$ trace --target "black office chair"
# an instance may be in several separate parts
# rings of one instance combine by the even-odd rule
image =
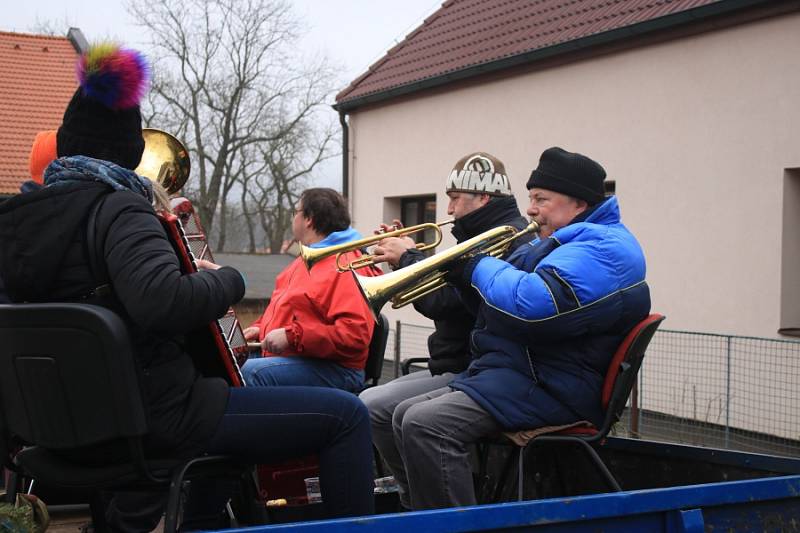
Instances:
[[[0,409],[0,488],[5,489],[6,469],[14,466],[11,460],[11,455],[13,446],[10,436],[7,431],[7,427],[2,409]],[[12,499],[14,495],[7,492],[5,498],[0,499],[0,503],[13,503]]]
[[[367,360],[365,366],[365,388],[376,386],[381,378],[386,346],[388,341],[389,329],[389,323],[387,317],[381,313],[375,326],[369,348]],[[382,460],[377,450],[373,445],[373,451],[376,476],[381,477],[385,476]]]
[[[401,364],[401,375],[408,375],[411,371],[412,365],[416,367],[429,361],[429,357],[415,357],[403,360]]]
[[[365,374],[364,380],[367,388],[377,385],[381,377],[384,360],[385,351],[388,339],[389,331],[389,323],[387,318],[384,314],[380,314],[374,329],[371,341],[369,346],[368,355],[364,370]]]
[[[97,531],[105,530],[104,508],[100,498],[100,490],[139,490],[168,489],[164,532],[176,531],[179,521],[183,481],[208,478],[244,481],[244,492],[255,491],[249,484],[252,467],[224,456],[204,456],[191,459],[145,458],[142,439],[148,432],[148,424],[128,332],[122,320],[108,309],[84,304],[41,304],[0,305],[0,420],[4,420],[8,434],[27,445],[13,459],[20,473],[12,475],[7,491],[11,498],[19,489],[22,475],[53,487],[90,493],[93,524]],[[98,460],[90,466],[64,458],[76,448],[119,451],[124,460],[116,461],[98,450]]]

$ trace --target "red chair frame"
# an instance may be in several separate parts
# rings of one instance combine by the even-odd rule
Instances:
[[[528,446],[555,443],[576,443],[585,451],[604,479],[611,491],[618,492],[622,489],[594,448],[601,445],[615,423],[619,421],[635,384],[646,350],[656,331],[666,316],[654,312],[638,323],[625,337],[615,353],[608,368],[603,385],[601,400],[606,415],[601,427],[597,428],[587,421],[581,421],[571,425],[520,431],[513,433],[504,433],[514,446],[503,468],[492,501],[497,501],[502,490],[506,483],[508,472],[515,458],[518,464],[518,499],[522,501],[524,470],[524,453]],[[485,471],[488,452],[488,445],[482,454],[480,479],[486,479]]]

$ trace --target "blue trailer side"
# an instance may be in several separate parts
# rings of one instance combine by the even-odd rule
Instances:
[[[606,533],[640,531],[644,532],[699,533],[706,531],[800,531],[800,475],[772,478],[575,497],[385,515],[256,527],[230,531],[313,533],[362,533],[368,531],[379,531],[383,533],[434,532],[448,533],[505,531],[564,532],[602,531]]]
[[[509,531],[561,532],[594,531],[612,532],[633,531],[657,532],[752,531],[800,532],[800,459],[779,457],[626,439],[610,439],[603,451],[614,458],[613,462],[631,471],[636,464],[642,467],[641,480],[635,480],[636,489],[618,493],[592,494],[469,507],[256,527],[235,531],[356,533],[369,530],[393,533],[441,532],[446,533]],[[692,476],[695,471],[699,484],[686,483]],[[712,473],[717,479],[708,483]]]

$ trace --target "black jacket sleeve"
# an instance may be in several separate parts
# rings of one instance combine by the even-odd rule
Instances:
[[[456,288],[450,285],[447,285],[423,297],[416,300],[413,304],[416,310],[426,317],[432,320],[444,320],[451,318],[455,315],[462,314],[466,310],[474,317],[475,311],[468,308],[462,300],[461,296]],[[418,262],[425,258],[424,253],[414,249],[410,249],[403,254],[400,259],[399,266],[402,268]]]
[[[110,194],[98,212],[97,223],[108,274],[115,294],[133,321],[145,330],[153,332],[185,333],[224,315],[228,308],[243,297],[245,288],[243,279],[239,272],[230,267],[184,275],[180,270],[179,261],[153,208],[141,196],[125,191]]]

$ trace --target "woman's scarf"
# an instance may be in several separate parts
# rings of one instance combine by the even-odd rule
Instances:
[[[140,176],[130,170],[110,162],[83,156],[69,156],[54,160],[46,169],[44,175],[44,186],[57,186],[63,183],[71,183],[83,181],[95,181],[107,184],[115,190],[129,190],[144,197],[151,203],[153,202],[153,193],[152,184],[149,179]]]

